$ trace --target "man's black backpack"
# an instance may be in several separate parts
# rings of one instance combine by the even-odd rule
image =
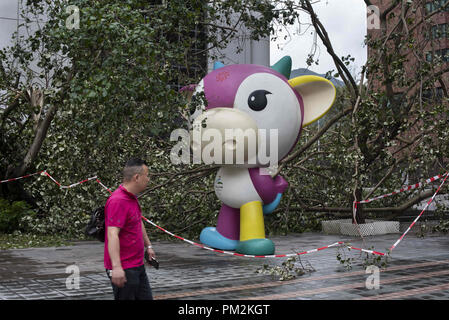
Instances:
[[[91,218],[87,226],[86,225],[85,234],[88,236],[93,237],[102,242],[106,241],[105,240],[105,214],[104,210],[105,208],[106,207],[102,206],[93,210],[92,215],[91,213]]]

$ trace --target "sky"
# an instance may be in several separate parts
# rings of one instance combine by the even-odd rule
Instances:
[[[356,67],[355,72],[358,72],[365,63],[367,59],[367,50],[363,43],[366,33],[366,7],[364,1],[360,0],[322,0],[314,4],[314,9],[329,34],[331,40],[335,51],[339,57],[350,55],[355,58],[354,64]],[[289,28],[290,36],[286,41],[283,36],[289,34],[285,32],[279,34],[278,41],[272,41],[270,47],[270,64],[272,65],[285,55],[291,55],[294,69],[301,68],[307,68],[306,61],[308,54],[312,51],[313,39],[312,28],[307,29],[307,23],[311,21],[305,13],[301,13],[301,21],[302,25],[297,24]],[[15,19],[17,16],[17,0],[0,0],[0,48],[2,48],[10,43],[11,35],[17,28],[17,21],[3,18],[11,18]],[[316,55],[319,59],[319,65],[312,64],[309,69],[318,73],[323,74],[332,69],[336,69],[331,58],[322,44],[320,39],[318,39]],[[302,35],[297,35],[299,30]]]
[[[356,67],[354,72],[360,72],[362,66],[366,63],[367,57],[367,49],[364,44],[364,40],[367,33],[366,12],[366,6],[363,0],[322,0],[313,6],[318,17],[327,31],[335,52],[340,57],[350,55],[355,58],[354,64]],[[302,25],[297,24],[289,28],[291,38],[284,40],[284,36],[289,33],[283,32],[277,41],[271,41],[270,46],[270,64],[272,65],[285,55],[290,55],[292,58],[292,69],[307,68],[306,62],[308,55],[312,50],[313,40],[313,26],[308,29],[306,24],[311,22],[308,15],[302,12],[300,18]],[[336,70],[335,66],[330,56],[318,36],[316,56],[319,58],[319,65],[312,64],[309,69],[318,73],[323,74],[330,70]],[[302,35],[298,35],[299,30]],[[282,49],[277,49],[279,45]]]

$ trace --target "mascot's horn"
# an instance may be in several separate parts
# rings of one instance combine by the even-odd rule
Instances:
[[[276,63],[272,66],[270,67],[285,76],[288,79],[290,79],[291,70],[292,66],[292,61],[290,56],[285,56],[282,58]]]

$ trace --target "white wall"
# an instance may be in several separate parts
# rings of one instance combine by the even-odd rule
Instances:
[[[17,10],[18,0],[0,0],[0,48],[3,48],[11,44],[11,37],[13,33],[17,30],[17,20],[11,20],[5,18],[17,19]]]

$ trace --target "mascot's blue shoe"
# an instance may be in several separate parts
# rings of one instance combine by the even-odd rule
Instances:
[[[273,242],[269,239],[250,239],[252,240],[240,241],[236,248],[236,250],[238,253],[250,255],[273,255],[275,252],[275,247]]]
[[[204,229],[203,229],[200,235],[200,241],[204,244],[210,247],[222,250],[235,250],[236,247],[239,242],[240,241],[236,240],[229,239],[225,237],[218,232],[215,227],[208,227]]]

